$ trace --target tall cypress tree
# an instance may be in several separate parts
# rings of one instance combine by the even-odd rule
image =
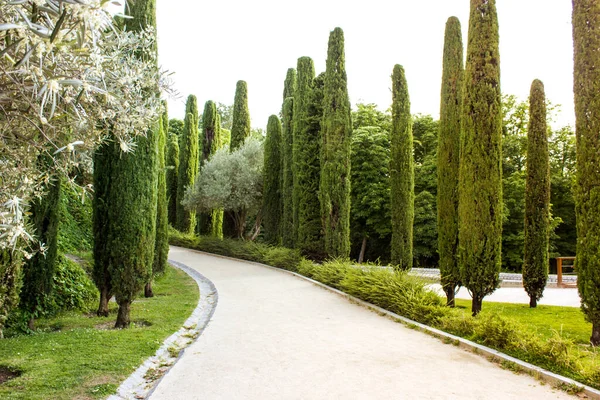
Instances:
[[[241,147],[247,137],[249,137],[251,132],[250,118],[248,106],[248,99],[247,84],[244,80],[237,81],[232,116],[232,123],[230,145],[231,153]],[[226,212],[223,221],[223,236],[234,238],[238,236],[235,225],[234,215],[230,212]]]
[[[544,87],[542,81],[534,80],[531,87],[530,98],[527,157],[527,170],[525,200],[525,207],[523,285],[530,298],[530,307],[535,308],[538,301],[542,296],[548,277],[549,256],[548,251],[549,246],[550,182],[549,156],[546,119],[546,111]]]
[[[494,291],[498,285],[501,262],[502,215],[502,158],[501,153],[502,123],[498,35],[498,24],[495,0],[471,0],[464,91],[460,166],[459,171],[459,260],[462,282],[472,295],[472,312],[475,316],[481,309],[483,297]]]
[[[600,71],[600,10],[597,0],[573,0],[573,12],[572,16],[574,47],[574,83],[577,151],[576,200],[577,230],[577,250],[576,269],[578,273],[578,285],[583,311],[587,320],[592,323],[591,343],[596,346],[600,345],[600,254],[598,250],[600,245],[600,175],[597,170],[600,163]]]
[[[214,237],[223,239],[223,225],[224,213],[223,209],[217,209],[212,211],[211,230],[210,234]],[[221,126],[221,117],[217,112],[216,123],[216,129],[218,130],[218,134],[215,139],[217,150],[223,147],[225,142],[224,135],[225,134],[224,130]]]
[[[347,78],[345,68],[344,39],[342,28],[337,27],[330,33],[324,85],[323,118],[322,134],[320,186],[319,191],[321,206],[321,214],[324,227],[325,251],[328,256],[348,258],[350,253],[350,158],[351,142],[350,138],[352,129],[351,116],[351,110],[347,87]]]
[[[210,100],[205,103],[204,111],[202,117],[202,132],[201,136],[202,140],[200,166],[200,170],[205,163],[206,163],[219,147],[220,141],[220,127],[218,124],[218,115],[216,106],[214,102]],[[202,213],[198,216],[199,235],[211,235],[213,230],[213,225],[212,227],[214,211]]]
[[[265,241],[278,246],[281,242],[282,197],[281,195],[281,179],[282,159],[281,155],[282,141],[282,127],[279,118],[275,115],[270,115],[267,127],[264,153],[263,182],[264,180],[263,193],[263,222],[265,230]]]
[[[294,248],[294,227],[293,190],[294,186],[293,173],[293,109],[294,99],[288,96],[283,103],[282,138],[282,198],[283,202],[282,207],[282,244],[287,247]]]
[[[12,310],[16,308],[19,302],[19,292],[21,288],[21,269],[22,261],[20,256],[5,247],[0,250],[0,339],[4,339],[3,330],[7,319]]]
[[[44,306],[44,299],[51,294],[53,287],[53,281],[58,255],[58,249],[59,205],[61,194],[61,181],[57,179],[48,184],[46,193],[40,198],[34,200],[30,208],[31,222],[33,226],[36,239],[46,247],[44,252],[36,252],[31,259],[27,260],[23,267],[23,284],[21,292],[21,308],[29,312],[29,329],[34,330],[34,322],[39,308]]]
[[[171,226],[176,227],[177,225],[176,219],[177,207],[177,194],[178,180],[179,158],[179,139],[177,135],[170,133],[167,137],[166,176],[166,183],[168,202],[168,220]]]
[[[176,207],[177,205],[177,227],[181,232],[192,233],[196,225],[196,216],[194,211],[186,210],[181,203],[187,188],[193,186],[198,170],[199,152],[198,145],[199,141],[198,130],[198,109],[196,96],[189,95],[186,104],[186,114],[182,136],[180,140],[180,153],[178,177],[177,198]]]
[[[440,124],[437,158],[438,177],[437,210],[439,265],[442,285],[447,298],[447,305],[454,307],[454,291],[460,286],[460,273],[457,260],[458,242],[458,185],[460,142],[463,70],[463,47],[460,21],[455,17],[450,17],[446,24],[443,60],[443,70],[441,91]]]
[[[290,97],[294,97],[294,95],[297,85],[297,76],[295,68],[289,68],[287,71],[286,77],[284,82],[283,101]]]
[[[314,257],[323,257],[322,229],[319,198],[314,194],[318,193],[320,178],[320,160],[321,124],[323,109],[323,76],[315,77],[313,60],[308,57],[302,57],[298,59],[297,72],[297,87],[294,98],[293,107],[293,179],[294,183],[293,196],[295,246],[305,254]]]
[[[414,209],[414,180],[412,118],[410,112],[410,103],[407,84],[403,67],[395,64],[392,76],[392,114],[390,174],[391,182],[391,203],[392,225],[391,260],[395,268],[402,270],[408,270],[412,268],[413,259],[412,251]]]
[[[152,276],[154,277],[162,275],[166,269],[169,249],[168,236],[168,212],[166,178],[166,138],[168,126],[168,120],[166,111],[160,119],[157,133],[158,137],[157,176],[157,200],[156,231],[154,257],[152,268]],[[146,284],[145,291],[145,297],[153,297],[152,284],[152,279]]]

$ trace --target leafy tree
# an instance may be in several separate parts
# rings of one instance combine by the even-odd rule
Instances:
[[[263,173],[264,179],[264,195],[263,208],[264,206],[263,216],[265,232],[265,241],[275,245],[279,245],[281,241],[281,233],[282,211],[283,206],[282,199],[281,181],[282,171],[282,159],[281,155],[282,143],[282,127],[279,119],[275,114],[269,117],[267,128],[267,134],[264,146],[264,169]]]
[[[577,250],[576,269],[578,273],[578,286],[581,299],[581,307],[586,317],[592,324],[591,345],[600,346],[600,254],[598,250],[600,246],[600,176],[597,169],[600,164],[600,107],[600,71],[597,67],[600,63],[600,9],[596,0],[573,0],[573,12],[572,16],[574,48],[574,86],[577,144],[577,171],[575,191],[576,197],[577,229]]]
[[[295,242],[295,246],[305,254],[314,257],[322,257],[323,252],[322,229],[319,200],[316,194],[319,188],[320,176],[320,163],[321,123],[323,112],[323,76],[315,77],[313,60],[308,57],[302,57],[298,59],[297,72],[297,87],[294,98],[293,105],[293,199]]]
[[[418,265],[423,267],[434,266],[437,259],[437,250],[438,233],[436,221],[436,196],[427,190],[423,190],[416,194],[414,202],[413,246],[413,255],[415,262]]]
[[[412,268],[413,258],[412,250],[413,240],[414,200],[414,180],[412,118],[410,112],[410,103],[407,84],[403,67],[395,64],[392,76],[392,99],[391,162],[390,161],[392,230],[391,261],[395,268],[402,270],[408,270]]]
[[[46,306],[45,302],[53,290],[53,280],[57,262],[58,250],[59,208],[61,193],[61,181],[57,179],[48,183],[47,192],[41,197],[34,200],[30,208],[30,218],[34,228],[34,232],[40,243],[45,247],[44,251],[38,251],[30,259],[25,262],[23,269],[23,284],[21,294],[21,308],[26,311],[29,317],[29,329],[33,330],[35,318],[39,316],[39,312]]]
[[[367,104],[361,103],[356,104],[356,110],[352,114],[352,121],[353,129],[357,129],[361,127],[367,127],[374,126],[379,127],[386,132],[390,132],[391,128],[391,114],[382,112],[377,109],[377,105],[372,103]]]
[[[352,124],[351,119],[351,108],[347,88],[347,78],[345,68],[344,39],[342,28],[337,27],[330,33],[324,87],[321,163],[319,194],[321,205],[321,214],[323,223],[326,254],[331,257],[337,257],[348,258],[350,251],[350,155]]]
[[[221,139],[220,135],[221,131],[219,124],[220,123],[215,103],[209,100],[205,104],[203,115],[201,141],[201,149],[200,170],[210,158],[220,147]],[[218,210],[212,210],[198,215],[198,233],[202,235],[212,235],[214,228],[212,222],[219,223],[216,213],[221,212]]]
[[[352,184],[351,197],[351,232],[360,244],[360,252],[358,256],[358,262],[363,263],[367,249],[367,242],[387,238],[389,243],[389,236],[391,232],[390,199],[390,179],[389,175],[390,151],[390,144],[389,133],[383,130],[378,126],[367,126],[354,129],[352,134],[351,173]]]
[[[196,216],[194,211],[187,210],[181,203],[186,190],[194,184],[195,178],[198,172],[199,152],[198,117],[197,96],[189,95],[186,104],[186,116],[184,122],[184,126],[180,142],[180,152],[178,176],[177,199],[176,203],[177,207],[177,229],[183,232],[192,233],[196,225]]]
[[[184,121],[174,118],[169,120],[168,129],[169,127],[169,135],[174,135],[178,137],[179,138],[181,138],[183,131],[184,125]]]
[[[293,175],[293,115],[294,99],[288,96],[283,103],[282,120],[282,214],[282,244],[287,247],[294,248],[294,220],[293,197],[294,182]]]
[[[501,151],[502,125],[497,12],[494,0],[471,0],[462,122],[461,155],[459,171],[459,260],[462,283],[472,295],[472,314],[477,315],[481,309],[483,297],[493,292],[498,285],[501,262],[502,222],[502,155]]]
[[[530,307],[535,308],[538,301],[542,296],[548,277],[549,256],[548,256],[550,213],[550,176],[544,87],[541,81],[534,80],[531,87],[530,102],[530,113],[528,135],[527,164],[527,174],[525,200],[526,206],[524,232],[525,239],[524,244],[523,284],[530,298]]]
[[[233,115],[233,105],[227,105],[219,102],[217,105],[217,111],[220,117],[221,121],[221,127],[226,130],[231,131],[232,127]]]
[[[258,214],[262,203],[264,151],[262,142],[250,138],[239,148],[231,153],[224,149],[219,149],[201,170],[194,185],[187,190],[183,203],[186,208],[196,210],[201,212],[221,208],[231,215],[235,224],[235,231],[238,238],[243,238],[246,228],[246,221],[249,216]]]
[[[179,161],[179,140],[177,135],[171,133],[168,137],[166,164],[166,183],[168,202],[168,220],[171,225],[176,227],[177,200],[177,196]],[[170,124],[168,129],[171,129]]]
[[[19,292],[21,288],[21,279],[20,281],[22,258],[16,253],[7,248],[0,248],[0,339],[4,339],[3,331],[6,321],[10,312],[17,307],[19,300]]]

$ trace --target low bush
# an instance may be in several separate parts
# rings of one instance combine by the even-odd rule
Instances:
[[[236,258],[258,262],[295,272],[407,318],[490,347],[558,373],[562,374],[599,389],[600,366],[597,360],[597,349],[581,347],[556,332],[549,339],[538,335],[535,331],[495,312],[483,313],[473,318],[466,310],[446,307],[444,299],[428,289],[425,282],[421,278],[377,266],[358,266],[344,260],[332,260],[319,264],[306,259],[296,250],[280,247],[272,247],[264,244],[228,239],[223,240],[182,234],[173,230],[171,244]]]

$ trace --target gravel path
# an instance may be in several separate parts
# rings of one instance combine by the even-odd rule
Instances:
[[[202,336],[185,351],[183,356],[159,384],[152,396],[152,400],[197,399],[387,399],[573,399],[566,394],[539,383],[531,377],[504,370],[482,358],[378,315],[308,282],[285,273],[255,265],[206,255],[181,248],[171,247],[170,258],[196,269],[213,282],[219,293],[218,305],[211,321]]]

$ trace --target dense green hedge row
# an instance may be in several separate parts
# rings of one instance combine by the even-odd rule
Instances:
[[[530,329],[498,314],[488,313],[473,317],[463,310],[448,308],[441,297],[427,289],[425,281],[403,272],[394,273],[387,269],[373,266],[359,268],[347,262],[333,260],[320,265],[304,259],[297,250],[280,247],[274,247],[259,243],[229,239],[219,239],[183,234],[171,228],[170,235],[170,244],[235,258],[262,263],[298,273],[405,317],[482,344],[600,389],[600,365],[594,361],[597,356],[594,351],[583,348],[557,334],[549,340],[543,339]]]

